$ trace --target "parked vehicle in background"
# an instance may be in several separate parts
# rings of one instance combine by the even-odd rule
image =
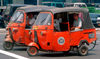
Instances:
[[[65,3],[64,5],[67,7],[86,7],[88,6],[84,3]]]
[[[4,25],[4,22],[2,18],[3,12],[6,8],[6,6],[4,6],[2,7],[1,5],[0,10],[0,27],[4,27],[3,23]]]
[[[5,27],[6,27],[8,23],[10,20],[10,19],[15,11],[18,7],[27,6],[24,4],[8,4],[5,11],[4,10],[3,19],[4,23]]]
[[[97,9],[100,9],[96,7],[99,6],[94,4],[93,2],[93,4],[87,3],[89,4],[81,3],[65,3],[65,5],[64,3],[65,7],[79,7],[84,8],[88,8],[89,12],[92,13],[100,13],[100,10]]]
[[[60,8],[64,7],[64,3],[62,2],[42,2],[42,5],[51,6],[59,7]]]
[[[99,27],[100,25],[100,14],[96,13],[90,13],[90,17],[95,27]]]

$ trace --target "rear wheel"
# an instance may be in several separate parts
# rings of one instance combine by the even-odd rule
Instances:
[[[3,48],[6,50],[12,50],[14,46],[15,45],[11,42],[4,42],[3,44]]]
[[[88,53],[88,47],[85,45],[81,45],[78,49],[78,54],[81,56],[86,56]]]
[[[36,56],[38,53],[38,49],[37,48],[33,46],[34,47],[28,47],[27,52],[29,56]]]
[[[93,41],[90,45],[89,43],[88,49],[89,47],[89,51],[94,49],[96,45],[96,41]]]

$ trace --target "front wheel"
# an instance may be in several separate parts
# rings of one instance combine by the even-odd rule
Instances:
[[[6,50],[12,50],[14,46],[15,45],[11,42],[4,42],[3,44],[3,48]]]
[[[29,47],[27,48],[27,52],[29,56],[36,56],[38,53],[38,49],[37,48],[33,46],[34,47]]]
[[[81,56],[86,56],[88,53],[88,47],[85,45],[81,45],[78,49],[78,54]]]

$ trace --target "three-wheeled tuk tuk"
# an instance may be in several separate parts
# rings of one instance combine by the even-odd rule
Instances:
[[[90,43],[96,40],[96,31],[94,25],[93,25],[91,20],[90,19],[88,10],[84,8],[74,7],[76,8],[72,7],[67,7],[63,8],[57,8],[45,10],[41,12],[40,12],[33,26],[32,25],[32,30],[30,31],[31,39],[33,42],[30,43],[28,48],[27,51],[27,52],[29,56],[33,56],[37,55],[39,50],[44,51],[50,51],[57,52],[61,51],[65,53],[66,53],[70,51],[74,51],[78,52],[79,55],[84,56],[88,54],[88,47]],[[80,20],[76,21],[74,16],[74,14],[78,14],[77,15]],[[81,24],[81,27],[80,28],[74,27],[74,25],[78,25]],[[74,29],[71,29],[72,28]]]
[[[34,23],[36,18],[37,18],[37,16],[41,10],[42,11],[44,9],[48,9],[52,7],[44,6],[25,6],[27,7],[22,7],[18,8],[12,17],[11,20],[8,25],[6,29],[8,31],[6,37],[6,38],[3,44],[3,48],[6,50],[10,50],[15,46],[13,45],[22,46],[26,46],[33,41],[30,39],[30,35],[29,32],[31,28],[31,27]],[[54,8],[53,6],[52,8]]]

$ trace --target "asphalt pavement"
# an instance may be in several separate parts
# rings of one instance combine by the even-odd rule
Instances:
[[[40,51],[38,55],[39,56],[32,57],[28,56],[27,51],[26,53],[26,48],[28,47],[14,47],[14,49],[10,51],[6,51],[4,50],[2,45],[3,45],[4,38],[6,33],[5,29],[0,29],[0,59],[100,59],[100,31],[97,31],[97,38],[98,38],[96,47],[91,51],[88,52],[90,53],[86,56],[78,56],[77,53],[70,53],[66,55],[65,56],[62,52],[54,53],[42,52]]]

